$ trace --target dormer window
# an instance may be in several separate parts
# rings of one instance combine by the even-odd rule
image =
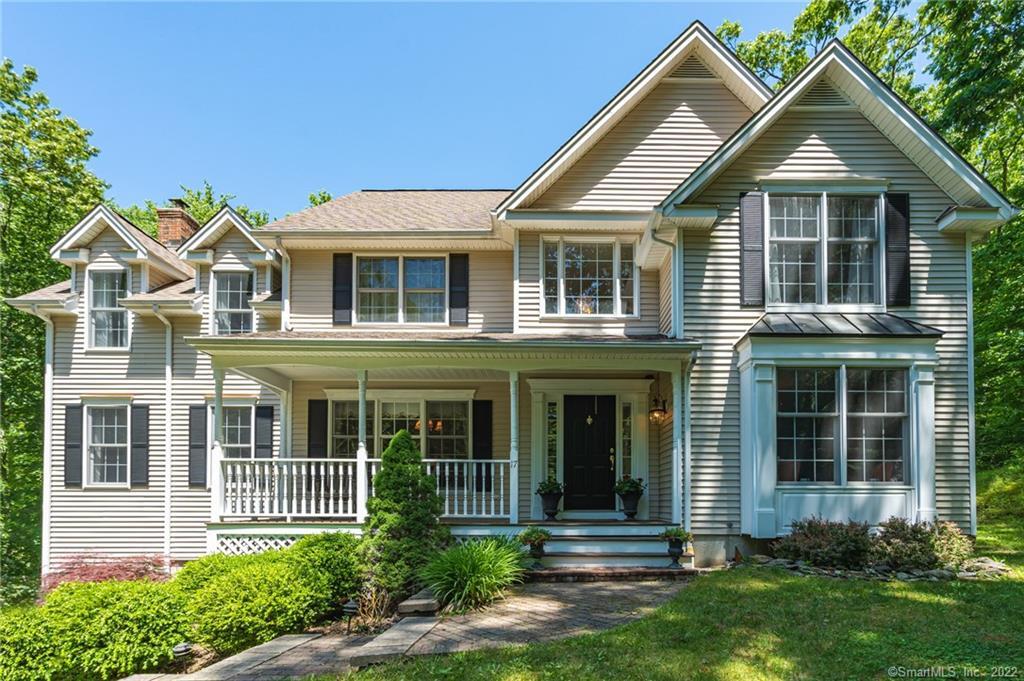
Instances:
[[[119,299],[128,295],[128,274],[125,268],[115,270],[94,270],[89,272],[89,299],[90,345],[95,348],[127,348],[129,343],[128,320],[128,311],[119,305]]]
[[[880,250],[881,200],[877,197],[824,193],[781,195],[770,194],[768,198],[768,239],[767,300],[769,305],[837,305],[874,306],[880,303]]]
[[[253,274],[249,272],[216,272],[215,277],[214,306],[214,334],[221,335],[247,333],[253,331],[253,311],[250,305],[253,294]]]
[[[632,316],[636,314],[637,283],[634,261],[634,244],[611,239],[544,239],[542,248],[543,268],[543,309],[545,315],[572,316]]]

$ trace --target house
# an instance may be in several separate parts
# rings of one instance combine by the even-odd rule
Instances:
[[[1015,208],[838,41],[830,44],[783,90],[773,93],[700,23],[690,26],[514,190],[359,191],[255,229],[228,206],[199,226],[180,203],[159,211],[160,239],[152,239],[106,206],[97,206],[51,249],[71,278],[6,302],[46,321],[43,570],[76,553],[163,554],[174,564],[213,551],[240,553],[285,545],[301,534],[331,530],[358,532],[388,438],[404,427],[416,438],[445,502],[445,519],[459,536],[496,534],[539,522],[557,533],[549,559],[553,564],[662,565],[665,549],[653,536],[667,524],[692,530],[697,563],[712,564],[786,532],[792,520],[813,515],[875,523],[894,515],[920,520],[949,519],[975,532],[971,242],[1016,215]],[[625,474],[647,483],[636,522],[624,522],[612,484]],[[534,488],[549,476],[567,485],[558,522],[545,522]]]

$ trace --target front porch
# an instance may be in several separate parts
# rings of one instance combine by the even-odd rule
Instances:
[[[251,336],[191,339],[214,359],[215,392],[211,399],[213,421],[209,461],[212,498],[208,549],[237,552],[251,544],[268,549],[279,539],[324,529],[357,531],[366,514],[366,501],[373,496],[373,480],[390,437],[403,427],[419,442],[425,468],[444,501],[443,516],[458,536],[512,533],[536,521],[572,540],[574,546],[554,545],[553,554],[603,553],[628,565],[654,551],[648,542],[667,524],[688,526],[685,475],[687,459],[685,438],[687,374],[693,344],[665,339],[622,339],[519,341],[439,340],[436,350],[424,352],[417,341],[399,347],[349,340],[264,339]],[[225,372],[234,372],[263,384],[279,395],[278,436],[271,456],[239,456],[237,442],[224,443],[224,408],[239,401],[223,391]],[[623,474],[644,479],[647,485],[636,521],[625,523],[612,487]],[[567,485],[558,521],[546,521],[534,488],[549,476]],[[658,419],[650,416],[652,404],[665,405]],[[664,546],[657,546],[658,562],[663,562]]]

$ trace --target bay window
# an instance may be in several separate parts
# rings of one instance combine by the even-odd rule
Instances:
[[[356,276],[356,322],[361,323],[394,323],[439,324],[446,322],[447,311],[446,288],[446,258],[442,256],[425,257],[385,256],[357,257]]]
[[[907,370],[902,368],[892,369],[849,367],[844,365],[837,367],[796,368],[780,367],[776,370],[776,457],[778,483],[801,483],[872,482],[901,483],[905,480],[907,401]]]
[[[637,280],[634,261],[635,244],[611,240],[544,239],[542,243],[543,277],[543,311],[547,315],[588,316],[632,316],[636,314]]]
[[[879,197],[828,193],[785,195],[769,194],[767,202],[767,301],[769,305],[875,305],[880,303],[880,233],[882,203]]]
[[[215,334],[226,334],[247,333],[253,331],[253,311],[250,305],[253,294],[253,274],[249,272],[214,272],[215,282],[214,307],[213,312]]]
[[[116,406],[88,406],[86,410],[87,416],[87,433],[88,479],[90,485],[123,485],[128,483],[128,405]]]
[[[119,304],[119,299],[128,295],[128,273],[126,268],[115,270],[95,270],[89,272],[90,295],[88,299],[89,303],[90,341],[91,346],[97,348],[127,348],[129,343],[128,336],[128,311]]]

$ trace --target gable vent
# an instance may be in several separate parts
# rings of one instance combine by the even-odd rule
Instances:
[[[677,78],[716,79],[716,77],[698,57],[691,55],[675,68],[668,77]]]
[[[809,88],[796,104],[798,106],[833,107],[849,107],[853,103],[828,80],[823,79],[818,81]]]

